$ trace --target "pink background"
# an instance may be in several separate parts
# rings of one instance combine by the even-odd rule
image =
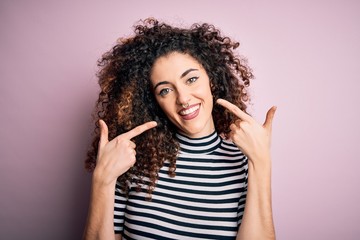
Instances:
[[[118,37],[131,34],[131,27],[138,19],[153,16],[174,23],[181,23],[186,26],[194,22],[207,22],[215,24],[226,34],[241,42],[241,54],[247,56],[257,78],[252,85],[253,104],[250,110],[259,121],[263,121],[266,110],[272,105],[278,105],[273,134],[273,209],[278,239],[302,240],[307,239],[360,239],[359,149],[360,129],[359,125],[360,57],[360,2],[348,0],[288,1],[284,0],[264,1],[177,1],[19,1],[3,0],[0,4],[0,105],[1,109],[0,126],[0,239],[79,239],[83,230],[87,210],[91,175],[83,171],[83,164],[92,128],[90,115],[98,92],[97,81],[95,76],[97,59],[112,46]]]

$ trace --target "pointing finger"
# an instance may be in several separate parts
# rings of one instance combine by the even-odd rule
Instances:
[[[240,108],[226,100],[222,99],[218,99],[217,102],[219,104],[230,111],[232,113],[238,117],[242,120],[248,121],[252,121],[252,118],[247,114],[240,109]]]
[[[134,150],[136,148],[136,144],[130,140],[129,143],[129,147],[133,148]]]
[[[123,134],[122,137],[124,137],[130,140],[131,139],[154,127],[158,125],[157,124],[155,121],[151,121],[149,122],[148,122],[138,126],[131,130]]]
[[[268,110],[268,111],[266,115],[266,118],[264,123],[263,126],[268,129],[271,130],[272,126],[272,122],[277,108],[278,107],[274,106],[272,107]]]
[[[100,119],[99,121],[100,129],[100,135],[99,148],[101,148],[105,146],[108,142],[108,128],[106,124],[103,120]]]

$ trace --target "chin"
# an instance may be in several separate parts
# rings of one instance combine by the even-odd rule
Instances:
[[[189,128],[184,129],[186,128],[181,128],[180,131],[185,135],[189,137],[194,137],[194,138],[206,136],[207,134],[204,133],[203,129],[199,128],[193,128],[189,129]]]

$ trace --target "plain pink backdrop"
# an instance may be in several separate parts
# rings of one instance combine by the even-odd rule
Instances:
[[[267,109],[273,105],[278,105],[273,132],[273,203],[274,217],[278,239],[302,240],[307,239],[360,239],[359,149],[360,129],[359,125],[360,55],[360,2],[348,0],[320,1],[287,1],[283,0],[265,1],[136,1],[8,1],[0,1],[0,105],[1,109],[0,128],[0,239],[80,239],[83,230],[87,210],[91,175],[83,171],[83,162],[90,139],[92,128],[90,115],[98,92],[96,75],[96,60],[114,44],[118,37],[130,35],[137,20],[152,16],[179,25],[187,26],[194,22],[207,22],[215,24],[226,34],[241,42],[240,53],[248,58],[256,76],[252,84],[252,101],[251,112],[259,121],[263,121]]]

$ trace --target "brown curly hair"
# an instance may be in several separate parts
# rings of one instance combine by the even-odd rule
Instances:
[[[140,190],[140,185],[147,184],[150,197],[155,185],[159,170],[167,160],[170,164],[169,171],[169,176],[175,176],[176,160],[179,148],[178,142],[175,137],[176,128],[168,119],[159,106],[151,89],[150,74],[155,60],[172,52],[176,52],[188,54],[197,60],[205,69],[211,82],[211,89],[214,99],[223,98],[235,104],[245,111],[248,98],[247,89],[253,76],[251,69],[247,65],[246,60],[233,52],[240,44],[227,37],[222,36],[219,30],[212,25],[206,24],[195,24],[186,29],[171,26],[165,23],[161,23],[155,19],[151,18],[140,22],[135,28],[133,37],[119,39],[118,43],[97,62],[100,69],[98,73],[99,83],[101,90],[96,106],[94,117],[95,123],[94,138],[91,147],[88,152],[85,166],[89,171],[93,171],[96,165],[99,136],[99,128],[98,119],[103,119],[109,127],[109,139],[113,139],[120,134],[124,133],[145,122],[154,120],[158,123],[157,127],[147,131],[133,139],[136,145],[137,159],[135,166],[118,178],[124,192],[128,192],[129,182],[135,182]],[[216,129],[219,134],[227,134],[229,125],[235,120],[233,116],[215,103],[212,113]]]

